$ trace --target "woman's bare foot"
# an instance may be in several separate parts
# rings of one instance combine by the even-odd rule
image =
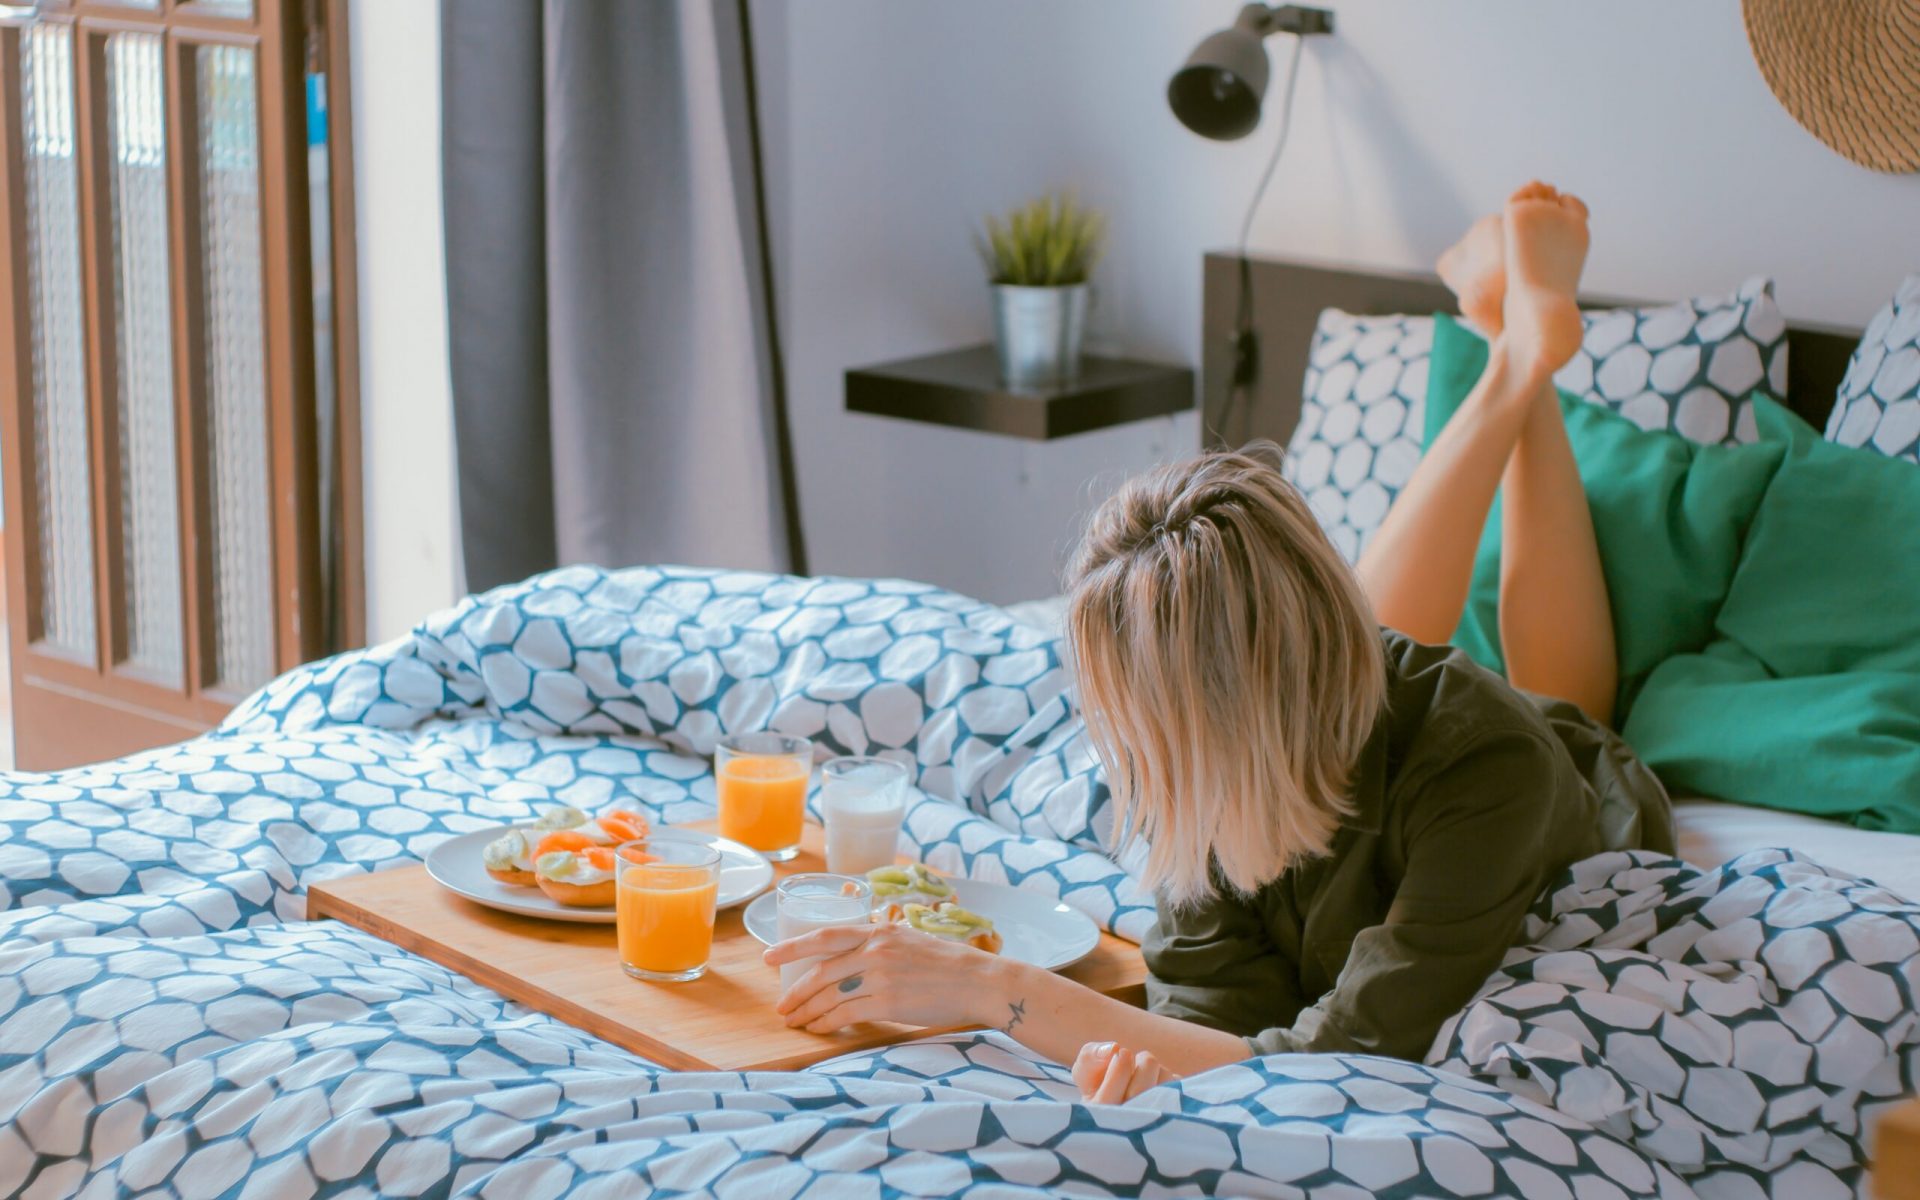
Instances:
[[[1505,259],[1505,234],[1501,215],[1496,213],[1476,220],[1460,240],[1442,254],[1437,263],[1437,273],[1456,296],[1461,312],[1490,339],[1499,335],[1503,327],[1502,309],[1507,283]]]
[[[1575,296],[1588,247],[1587,208],[1578,198],[1536,181],[1523,186],[1509,199],[1504,214],[1506,282],[1502,311],[1505,347],[1526,378],[1543,381],[1578,352],[1584,331]]]

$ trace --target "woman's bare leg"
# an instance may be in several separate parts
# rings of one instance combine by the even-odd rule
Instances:
[[[1487,368],[1463,405],[1428,449],[1359,560],[1358,573],[1380,622],[1419,641],[1442,644],[1451,638],[1466,604],[1476,548],[1502,475],[1528,415],[1534,385],[1505,350],[1503,305],[1506,291],[1504,220],[1499,214],[1480,219],[1439,261],[1439,274],[1458,297],[1462,313],[1482,329],[1493,343]]]
[[[1440,260],[1440,273],[1462,302],[1462,312],[1490,334],[1489,364],[1467,400],[1434,441],[1360,560],[1359,574],[1381,622],[1423,642],[1441,643],[1451,638],[1466,604],[1477,545],[1496,491],[1504,488],[1500,630],[1510,681],[1529,690],[1570,700],[1601,721],[1610,718],[1617,679],[1610,612],[1591,520],[1550,377],[1578,350],[1582,330],[1574,296],[1587,247],[1586,208],[1576,199],[1534,182],[1516,192],[1500,218],[1486,218]]]
[[[1453,636],[1467,601],[1476,550],[1494,497],[1523,427],[1527,424],[1534,389],[1503,350],[1504,335],[1494,341],[1487,368],[1465,402],[1432,443],[1360,558],[1358,573],[1378,621],[1418,641],[1442,645]]]
[[[1552,364],[1533,386],[1527,415],[1504,474],[1499,626],[1509,681],[1530,691],[1569,700],[1599,722],[1611,721],[1617,686],[1617,657],[1605,579],[1586,498],[1550,374],[1578,350],[1582,328],[1574,296],[1588,244],[1587,209],[1576,197],[1521,190],[1506,211],[1506,336],[1516,344],[1531,344],[1538,364]]]

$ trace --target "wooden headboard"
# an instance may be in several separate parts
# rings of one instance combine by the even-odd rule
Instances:
[[[1253,387],[1235,400],[1230,393],[1240,260],[1234,254],[1210,253],[1205,257],[1203,306],[1202,403],[1204,437],[1206,445],[1239,444],[1262,436],[1286,444],[1298,419],[1309,349],[1320,311],[1330,306],[1361,315],[1455,311],[1451,294],[1434,275],[1266,258],[1249,260],[1254,330],[1258,336],[1259,364]],[[1819,430],[1824,426],[1860,331],[1790,323],[1788,400],[1792,409]],[[1582,300],[1589,307],[1634,306],[1648,302],[1591,297]]]

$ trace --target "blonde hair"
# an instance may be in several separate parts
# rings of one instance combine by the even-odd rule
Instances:
[[[1251,893],[1304,858],[1327,854],[1342,817],[1351,812],[1347,791],[1353,769],[1385,702],[1385,664],[1379,631],[1357,579],[1326,539],[1299,493],[1281,478],[1279,447],[1261,441],[1236,452],[1211,452],[1134,477],[1095,511],[1068,574],[1067,636],[1089,734],[1107,769],[1120,850],[1137,837],[1146,841],[1145,881],[1176,905],[1193,903],[1214,891],[1213,872],[1236,892]]]

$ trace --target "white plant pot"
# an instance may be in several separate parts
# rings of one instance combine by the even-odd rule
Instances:
[[[992,285],[996,343],[1003,382],[1009,387],[1031,389],[1061,386],[1072,382],[1078,377],[1090,290],[1085,283],[1061,287]]]

